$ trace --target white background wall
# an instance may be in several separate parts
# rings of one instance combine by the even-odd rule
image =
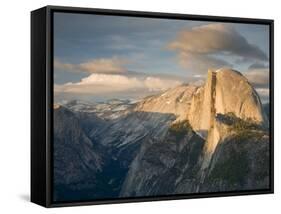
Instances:
[[[247,213],[269,213],[281,207],[280,167],[281,153],[279,141],[281,137],[280,112],[281,104],[278,96],[281,91],[280,63],[281,49],[280,41],[281,35],[281,17],[279,1],[275,0],[254,1],[240,0],[227,1],[223,0],[175,0],[168,1],[160,0],[142,0],[138,1],[126,0],[82,0],[78,1],[62,0],[17,0],[2,0],[0,16],[1,29],[0,38],[0,52],[1,56],[0,69],[0,110],[1,114],[0,119],[1,128],[0,135],[0,213],[19,213],[23,212],[30,213],[113,213],[187,213],[226,213],[230,214]],[[248,196],[170,201],[122,204],[49,209],[45,209],[29,202],[30,148],[30,11],[46,5],[58,5],[88,7],[135,10],[181,13],[208,15],[233,16],[240,17],[266,18],[275,19],[275,139],[275,195]]]

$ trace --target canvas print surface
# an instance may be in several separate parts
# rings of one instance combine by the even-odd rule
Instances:
[[[164,19],[54,12],[54,68],[53,145],[53,200],[57,202],[62,201],[75,201],[174,195],[269,189],[270,181],[269,92],[269,26],[260,24],[227,23],[185,20]]]

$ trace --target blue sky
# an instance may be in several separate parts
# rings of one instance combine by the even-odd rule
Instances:
[[[167,89],[165,85],[169,84],[173,86],[183,82],[203,80],[208,68],[231,67],[240,71],[254,81],[258,74],[259,82],[253,82],[258,92],[267,99],[265,95],[268,90],[268,82],[269,30],[268,26],[258,25],[205,22],[182,20],[158,19],[131,17],[111,16],[63,13],[54,13],[54,40],[55,76],[54,80],[58,99],[71,99],[79,97],[94,100],[128,96],[130,98],[136,98]],[[120,86],[118,82],[130,85],[130,87]],[[111,90],[109,90],[106,81],[110,84],[112,79]],[[158,87],[152,87],[155,83]],[[132,84],[136,84],[135,89]]]

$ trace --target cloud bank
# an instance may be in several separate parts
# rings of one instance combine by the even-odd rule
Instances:
[[[128,71],[125,67],[125,66],[128,62],[124,59],[114,57],[112,58],[104,58],[94,59],[81,63],[77,64],[65,63],[62,62],[57,59],[54,60],[54,68],[60,70],[64,70],[74,72],[98,73],[107,73],[111,74],[120,73],[124,73]]]
[[[144,77],[134,76],[128,76],[117,74],[98,74],[94,73],[85,78],[83,78],[78,82],[73,83],[71,82],[64,84],[60,85],[56,84],[54,88],[56,94],[62,94],[60,93],[68,94],[89,94],[93,95],[108,94],[114,95],[126,92],[129,96],[133,94],[135,95],[140,94],[157,92],[165,90],[176,86],[182,84],[181,81],[166,79],[158,77],[148,76]]]
[[[175,40],[168,44],[168,48],[177,52],[178,54],[180,64],[184,67],[189,69],[194,72],[204,73],[209,68],[215,69],[226,66],[230,67],[231,63],[226,60],[223,56],[230,57],[238,61],[253,61],[262,62],[268,60],[267,55],[258,47],[248,42],[246,38],[236,31],[231,25],[223,24],[219,24],[210,24],[183,30],[178,35]]]

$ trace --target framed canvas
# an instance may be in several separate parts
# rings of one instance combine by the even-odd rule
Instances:
[[[163,200],[273,193],[273,20],[129,11],[48,6],[31,12],[31,201],[45,207]]]

